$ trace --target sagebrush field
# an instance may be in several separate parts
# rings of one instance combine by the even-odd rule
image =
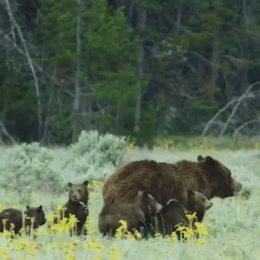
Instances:
[[[11,147],[1,147],[0,152],[0,193],[0,209],[11,207],[25,210],[26,204],[33,206],[43,205],[47,216],[51,216],[55,209],[66,202],[67,198],[66,183],[69,181],[77,183],[87,179],[91,181],[89,188],[90,194],[88,232],[87,237],[70,237],[66,228],[60,226],[54,233],[48,232],[47,224],[41,227],[36,233],[36,239],[24,235],[11,239],[8,233],[0,233],[0,259],[32,260],[41,259],[52,260],[57,259],[61,260],[126,259],[132,260],[143,259],[152,260],[165,259],[202,260],[207,259],[218,260],[238,260],[242,259],[255,260],[260,259],[259,239],[260,235],[260,149],[241,149],[237,150],[219,149],[205,145],[195,145],[185,149],[177,149],[174,145],[157,147],[152,150],[135,148],[133,144],[127,144],[126,138],[121,138],[110,135],[100,136],[93,132],[89,134],[83,132],[77,143],[65,148],[42,148],[37,143],[19,145]],[[103,204],[101,191],[104,179],[114,171],[117,165],[131,161],[146,158],[161,161],[174,162],[181,159],[195,160],[199,154],[212,156],[224,163],[230,168],[234,177],[243,184],[242,192],[235,197],[223,199],[213,199],[214,206],[207,212],[204,223],[207,228],[207,234],[202,235],[199,239],[193,237],[184,242],[179,242],[173,239],[157,237],[139,241],[119,238],[108,239],[99,234],[97,226],[97,218]]]

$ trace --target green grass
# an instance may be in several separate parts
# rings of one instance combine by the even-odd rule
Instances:
[[[166,148],[170,148],[180,150],[193,148],[191,149],[206,149],[204,150],[213,149],[226,149],[230,150],[247,149],[260,149],[260,136],[248,137],[244,136],[238,139],[234,139],[228,136],[219,138],[220,137],[209,136],[205,137],[199,136],[175,136],[171,137],[163,138],[165,137],[159,137],[155,138],[154,142],[155,146]]]
[[[204,237],[207,242],[201,246],[195,238],[185,243],[177,242],[170,242],[166,239],[160,238],[138,241],[104,238],[99,234],[97,226],[97,218],[103,204],[101,192],[101,188],[96,185],[90,185],[90,215],[91,229],[88,236],[84,238],[72,237],[65,234],[48,235],[46,226],[42,227],[40,234],[35,240],[28,240],[28,246],[26,246],[26,238],[22,237],[10,240],[0,235],[0,259],[32,260],[41,259],[55,260],[53,259],[66,260],[80,259],[84,260],[99,259],[124,259],[135,260],[142,259],[156,260],[160,259],[208,260],[255,260],[260,259],[260,249],[259,245],[260,229],[260,153],[259,149],[248,150],[244,148],[237,150],[229,150],[227,146],[224,150],[195,145],[187,150],[173,147],[167,151],[158,146],[152,150],[135,148],[127,152],[124,158],[124,163],[145,158],[154,159],[160,161],[174,162],[181,159],[195,160],[198,154],[213,156],[223,162],[231,169],[233,176],[243,184],[243,190],[238,196],[224,199],[213,198],[214,206],[207,212],[204,222],[210,233]],[[48,215],[52,212],[55,205],[66,203],[67,197],[66,188],[61,195],[49,194],[41,194],[35,191],[31,197],[31,205],[37,205],[42,204]],[[14,207],[25,209],[25,205],[22,204],[18,194],[14,191],[1,190],[0,203],[1,208],[6,207]],[[62,154],[66,153],[66,149],[55,149],[51,152],[57,157],[58,164]],[[4,155],[9,148],[1,148],[0,153],[0,164],[4,159]],[[101,246],[96,248],[95,243]],[[247,195],[245,199],[243,195]]]

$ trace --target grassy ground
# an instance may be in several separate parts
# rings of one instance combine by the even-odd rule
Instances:
[[[66,233],[60,231],[53,235],[48,233],[46,225],[39,230],[38,237],[34,240],[23,236],[11,240],[5,235],[0,235],[0,259],[32,260],[41,259],[55,260],[53,259],[66,260],[80,259],[84,260],[97,259],[127,259],[131,260],[146,259],[165,259],[202,260],[206,259],[215,260],[229,259],[234,260],[246,259],[255,260],[260,259],[260,251],[258,239],[260,235],[260,153],[259,149],[248,149],[230,150],[226,148],[220,150],[214,147],[191,145],[189,149],[180,149],[170,143],[167,148],[163,145],[152,150],[142,149],[132,149],[126,153],[123,163],[133,160],[148,158],[161,161],[174,162],[181,159],[195,160],[198,154],[213,156],[223,162],[231,169],[233,176],[243,184],[243,190],[239,196],[222,200],[215,198],[213,207],[207,212],[204,223],[208,230],[208,235],[201,236],[202,240],[191,239],[185,243],[180,242],[158,237],[152,239],[139,241],[103,238],[99,233],[97,227],[97,217],[102,206],[101,183],[97,182],[92,183],[90,187],[90,213],[89,234],[86,238],[71,237]],[[54,207],[65,202],[67,198],[66,192],[58,196],[53,194],[41,194],[35,191],[31,199],[31,204],[36,205],[42,204],[48,215],[52,213]],[[11,207],[25,209],[15,191],[0,190],[0,208]],[[61,155],[67,150],[54,148],[53,152],[60,161]],[[0,164],[8,148],[1,148],[0,153]]]

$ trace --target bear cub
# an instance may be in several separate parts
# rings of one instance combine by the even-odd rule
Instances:
[[[69,198],[67,202],[64,206],[65,210],[63,216],[59,217],[62,219],[64,217],[69,218],[70,215],[75,215],[75,216],[78,220],[78,221],[74,229],[76,230],[74,230],[77,235],[81,235],[86,234],[86,232],[85,223],[89,214],[88,206],[88,202],[89,196],[88,187],[87,187],[89,182],[87,180],[80,184],[73,184],[69,182],[68,184],[69,190]]]
[[[168,235],[177,230],[178,226],[189,226],[190,224],[186,214],[188,213],[192,213],[196,212],[196,216],[200,212],[204,214],[206,210],[212,207],[213,203],[207,199],[205,195],[199,192],[195,191],[188,190],[187,192],[189,207],[189,209],[192,208],[192,211],[187,211],[183,205],[178,201],[174,199],[169,200],[163,208],[159,214],[157,214],[157,228],[155,225],[155,230],[157,229],[163,236]],[[180,239],[180,234],[177,233]]]
[[[9,231],[13,230],[15,234],[18,234],[23,227],[25,227],[26,233],[26,234],[30,234],[31,230],[31,228],[36,229],[40,226],[45,224],[46,223],[45,214],[42,208],[42,206],[36,207],[34,207],[26,206],[26,210],[24,213],[24,217],[22,211],[18,210],[19,209],[10,208],[3,210],[0,214],[0,232],[4,232],[4,229]],[[6,221],[5,225],[3,220],[7,220]]]
[[[138,191],[137,195],[132,201],[125,203],[118,203],[114,204],[114,203],[105,204],[99,216],[99,231],[104,235],[115,236],[116,230],[120,225],[119,221],[122,220],[126,221],[128,225],[128,230],[131,231],[137,230],[138,232],[142,227],[144,228],[148,225],[152,218],[155,217],[162,208],[162,205],[157,202],[153,197],[153,196],[143,191]]]

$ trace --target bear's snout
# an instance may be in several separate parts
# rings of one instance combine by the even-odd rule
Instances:
[[[72,202],[73,201],[77,201],[78,200],[78,196],[76,194],[72,194],[71,197]]]
[[[206,205],[205,206],[205,210],[207,210],[213,206],[213,202],[211,201],[207,201]]]
[[[239,192],[242,188],[242,184],[239,182],[233,179],[232,178],[231,187],[234,193]]]

